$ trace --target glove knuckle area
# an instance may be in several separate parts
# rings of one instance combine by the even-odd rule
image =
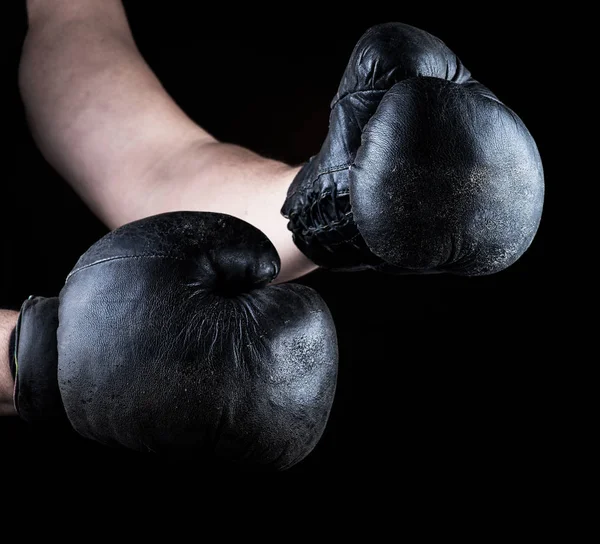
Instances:
[[[378,109],[365,129],[363,143],[357,154],[350,181],[353,214],[359,229],[372,251],[387,262],[406,268],[443,270],[468,275],[478,275],[498,272],[513,263],[530,245],[540,222],[543,202],[543,175],[538,154],[531,136],[517,117],[497,100],[472,88],[433,78],[419,78],[398,83],[384,96]]]

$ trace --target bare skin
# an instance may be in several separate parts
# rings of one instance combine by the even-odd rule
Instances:
[[[17,415],[13,403],[13,396],[14,382],[10,371],[9,360],[9,342],[10,336],[16,325],[19,312],[0,310],[0,416],[11,415]]]
[[[191,210],[227,213],[249,222],[264,232],[277,248],[282,264],[278,282],[290,281],[318,268],[297,249],[287,228],[287,220],[279,214],[286,192],[299,168],[259,156],[248,149],[218,141],[189,118],[167,93],[136,47],[121,0],[27,0],[28,28],[20,62],[19,85],[30,129],[41,153],[95,214],[111,229],[140,218],[168,211]],[[13,383],[8,364],[9,337],[18,317],[15,312],[0,311],[0,415],[15,414],[12,399]]]

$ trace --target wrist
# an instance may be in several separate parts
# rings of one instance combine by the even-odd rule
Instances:
[[[14,381],[11,366],[11,362],[14,358],[14,333],[18,316],[18,312],[8,311],[0,311],[0,412],[0,416],[13,415],[17,414],[13,401]]]

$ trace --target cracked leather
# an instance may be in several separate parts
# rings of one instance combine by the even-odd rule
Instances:
[[[297,463],[312,451],[326,427],[336,388],[338,353],[335,327],[326,304],[312,288],[294,284],[269,285],[279,272],[280,260],[276,250],[264,234],[246,222],[224,214],[175,211],[136,221],[107,234],[83,255],[69,275],[59,297],[57,338],[58,370],[45,376],[48,382],[57,381],[66,414],[73,428],[85,437],[110,446],[224,461],[238,466],[283,470]],[[33,359],[20,361],[20,371],[37,364]],[[32,338],[42,326],[28,332]]]
[[[302,167],[289,189],[282,211],[299,249],[317,265],[335,270],[375,269],[395,273],[453,273],[463,275],[484,275],[501,271],[516,261],[528,249],[538,228],[543,207],[544,187],[543,169],[536,144],[520,118],[477,81],[441,40],[422,30],[401,23],[387,23],[370,28],[356,44],[331,106],[328,134],[320,151]]]

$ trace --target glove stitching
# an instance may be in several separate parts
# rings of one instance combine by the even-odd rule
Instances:
[[[313,235],[322,232],[333,230],[338,227],[342,225],[347,225],[351,221],[350,216],[352,216],[352,211],[350,211],[345,213],[343,218],[337,221],[333,221],[329,224],[316,226],[309,226],[305,227],[305,230],[301,231],[301,235],[306,235],[310,234]]]
[[[326,170],[318,171],[316,177],[309,182],[308,185],[309,186],[315,185],[318,181],[320,177],[324,175],[333,173],[341,171],[348,169],[352,166],[352,163],[349,164],[345,163],[345,164],[333,166]],[[292,192],[287,195],[287,200],[290,200],[301,192],[305,192],[305,186],[299,183],[299,186]]]
[[[141,255],[127,255],[110,257],[98,260],[92,263],[83,266],[74,270],[67,276],[66,281],[67,281],[76,273],[91,267],[107,262],[115,260],[131,259],[152,258],[158,258],[171,259],[175,260],[184,261],[188,260],[187,258],[179,257],[173,255],[165,254],[143,254]]]

